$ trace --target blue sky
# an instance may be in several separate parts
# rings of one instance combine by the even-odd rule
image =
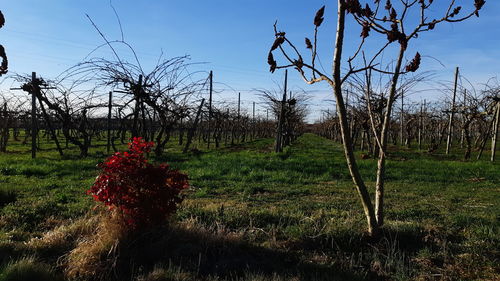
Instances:
[[[269,73],[266,61],[268,50],[273,41],[273,24],[277,19],[280,29],[285,30],[291,39],[302,47],[305,36],[311,37],[313,30],[312,20],[317,9],[326,4],[325,21],[320,30],[319,50],[322,63],[326,70],[330,70],[336,17],[336,1],[302,0],[276,0],[272,1],[256,0],[214,0],[210,1],[178,0],[146,0],[142,1],[114,0],[113,4],[119,13],[126,41],[136,49],[145,68],[154,64],[161,51],[168,57],[190,54],[192,62],[207,62],[196,69],[213,70],[219,93],[215,96],[221,100],[235,101],[239,90],[248,109],[253,101],[259,101],[252,90],[256,88],[277,88],[283,78],[283,72]],[[6,47],[10,61],[10,72],[29,73],[34,71],[50,79],[83,59],[96,46],[103,42],[84,14],[89,15],[109,39],[120,39],[120,30],[112,9],[107,0],[66,1],[59,0],[18,0],[3,2],[0,7],[6,18],[6,25],[0,32],[0,42]],[[488,0],[480,16],[462,23],[441,25],[432,32],[425,34],[413,42],[408,53],[408,60],[418,50],[424,57],[421,70],[436,70],[437,80],[451,80],[455,66],[460,66],[462,74],[475,83],[484,83],[488,78],[498,75],[500,62],[500,1]],[[331,93],[326,83],[308,87],[295,72],[290,72],[290,88],[296,90],[305,89],[311,97],[311,118],[317,117],[320,111],[333,107],[324,100],[331,99]],[[352,22],[348,22],[346,53],[350,53],[359,39],[360,28]],[[423,98],[434,100],[442,97],[435,91],[412,96],[416,100]],[[438,0],[433,9],[434,13],[443,10],[444,0]],[[462,1],[458,0],[457,4],[464,4],[464,9],[469,8],[473,0]],[[95,55],[109,56],[109,51],[104,49]],[[445,67],[437,63],[428,56],[438,59]],[[373,44],[382,42],[373,37]],[[131,57],[126,52],[123,57]]]

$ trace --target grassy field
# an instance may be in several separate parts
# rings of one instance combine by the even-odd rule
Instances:
[[[232,147],[181,154],[179,148],[171,148],[159,161],[166,162],[188,174],[192,185],[181,208],[168,226],[158,228],[140,238],[123,238],[120,254],[113,255],[119,272],[108,273],[107,278],[122,280],[499,280],[500,273],[500,164],[483,161],[465,162],[454,156],[391,147],[387,168],[387,219],[382,238],[374,240],[365,236],[365,221],[361,207],[346,167],[341,146],[318,136],[306,134],[281,154],[272,153],[272,140],[259,140]],[[2,266],[0,280],[29,280],[14,277],[26,272],[62,277],[67,265],[68,255],[87,233],[98,227],[95,204],[85,192],[91,185],[97,173],[96,165],[106,157],[103,147],[92,148],[90,158],[80,159],[76,150],[61,159],[49,144],[43,145],[38,159],[32,161],[27,147],[14,142],[9,148],[11,152],[0,155],[0,262]],[[359,165],[370,187],[374,185],[376,160],[360,160]],[[101,264],[108,262],[105,255]]]

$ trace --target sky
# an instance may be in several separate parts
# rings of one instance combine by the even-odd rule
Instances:
[[[125,40],[134,47],[142,64],[146,70],[154,65],[162,52],[165,57],[190,55],[190,62],[202,64],[193,67],[193,71],[209,71],[213,69],[216,94],[214,99],[235,104],[237,93],[241,92],[244,108],[250,108],[253,101],[257,102],[257,115],[265,112],[255,89],[279,90],[283,82],[283,71],[277,71],[273,74],[268,71],[267,54],[274,40],[273,24],[278,20],[278,29],[287,32],[287,36],[303,50],[304,37],[312,37],[314,29],[312,22],[317,9],[326,4],[325,20],[319,31],[318,50],[322,68],[329,74],[333,51],[336,23],[336,1],[306,0],[213,0],[209,1],[193,0],[113,0],[112,3],[118,13]],[[50,79],[86,58],[93,49],[104,42],[86,16],[90,17],[109,40],[121,39],[120,26],[108,0],[71,1],[67,0],[11,0],[1,2],[0,7],[6,18],[6,24],[0,31],[0,43],[5,47],[9,57],[10,73],[24,74],[36,71],[40,76]],[[439,25],[434,31],[423,34],[410,44],[407,60],[411,60],[417,50],[423,57],[421,69],[434,71],[434,81],[452,81],[455,67],[459,66],[462,75],[478,87],[499,73],[500,57],[500,1],[488,0],[478,18],[474,17],[465,22]],[[306,91],[309,98],[309,121],[315,120],[326,110],[333,110],[332,93],[326,82],[311,86],[304,83],[296,71],[290,71],[288,88],[294,91]],[[359,40],[360,28],[350,18],[347,23],[345,54],[352,54]],[[444,97],[436,90],[415,93],[411,98],[417,101],[422,99],[438,100]],[[367,52],[384,42],[381,38],[371,36],[367,45]],[[438,0],[430,12],[437,14],[445,10],[444,0]],[[470,9],[474,0],[456,0],[457,5],[463,4],[463,11]],[[110,56],[110,50],[102,48],[91,56]],[[119,49],[121,57],[131,59],[131,54],[124,49]],[[5,81],[0,87],[4,89],[12,86],[12,82]],[[384,56],[388,61],[393,54],[389,51]],[[436,88],[430,84],[420,87],[424,89]]]

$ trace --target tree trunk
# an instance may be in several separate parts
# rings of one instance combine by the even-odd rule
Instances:
[[[381,143],[381,147],[379,153],[379,157],[377,165],[377,172],[375,202],[375,207],[376,219],[379,227],[384,224],[384,194],[385,172],[385,163],[386,157],[385,153],[387,146],[388,137],[388,133],[390,125],[390,121],[393,103],[394,103],[398,80],[402,63],[404,57],[405,49],[401,46],[395,70],[391,84],[391,87],[385,111],[380,139]]]
[[[351,176],[361,200],[368,226],[368,233],[373,236],[377,235],[379,231],[372,203],[366,186],[360,174],[356,161],[353,150],[352,142],[350,138],[350,135],[346,109],[343,98],[341,84],[341,68],[342,50],[344,37],[345,21],[345,0],[338,0],[338,16],[336,40],[333,64],[334,82],[333,86],[337,104],[337,112],[339,119],[341,135],[343,145],[347,164]]]
[[[465,116],[464,119],[465,124],[464,124],[462,132],[463,132],[465,141],[466,143],[466,149],[464,157],[465,160],[469,160],[471,156],[471,143],[470,128],[470,124],[471,120],[468,120]]]

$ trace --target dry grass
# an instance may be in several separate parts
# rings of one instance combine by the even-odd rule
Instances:
[[[345,280],[343,273],[336,268],[315,265],[325,261],[319,255],[317,260],[304,261],[294,255],[275,248],[255,246],[245,242],[246,231],[232,231],[220,224],[215,224],[208,227],[195,219],[190,219],[141,232],[129,232],[116,216],[112,217],[101,215],[89,219],[100,221],[93,232],[84,233],[74,249],[65,257],[64,271],[67,279],[98,280],[128,280],[153,281],[170,280],[174,281],[217,280],[264,281],[299,280]],[[340,277],[332,279],[332,274],[336,274]]]
[[[242,238],[240,234],[227,232],[221,227],[216,226],[212,229],[208,229],[200,225],[194,220],[189,220],[177,225],[173,225],[139,233],[130,232],[119,216],[102,213],[80,220],[69,226],[63,226],[47,233],[40,239],[33,239],[30,243],[31,247],[39,249],[67,247],[72,235],[80,235],[74,247],[64,258],[63,264],[65,275],[68,279],[100,280],[117,279],[121,276],[133,275],[135,270],[129,268],[131,264],[139,267],[148,266],[148,261],[165,261],[179,254],[192,255],[186,259],[191,260],[195,252],[201,259],[201,253],[208,248],[212,248],[218,251],[224,251],[239,244]],[[146,276],[139,280],[192,280],[189,274],[182,273],[176,274],[174,279],[162,279],[166,270],[160,268],[155,268]],[[197,243],[190,249],[182,249],[183,242],[190,241],[186,244],[193,244],[194,239]],[[166,249],[175,249],[170,252]]]
[[[94,228],[89,232],[84,233],[78,240],[76,247],[70,251],[65,260],[65,274],[67,278],[104,279],[111,274],[114,268],[109,266],[114,265],[119,257],[119,247],[120,243],[127,235],[126,227],[122,221],[118,216],[102,213],[88,220],[95,223]]]
[[[45,253],[48,255],[56,253],[60,253],[71,250],[75,247],[77,242],[80,237],[87,236],[95,231],[95,226],[98,222],[99,216],[92,216],[90,213],[85,216],[73,222],[66,223],[56,227],[54,229],[44,233],[42,237],[38,238],[36,237],[29,240],[26,244],[27,247],[37,253],[42,255]]]

